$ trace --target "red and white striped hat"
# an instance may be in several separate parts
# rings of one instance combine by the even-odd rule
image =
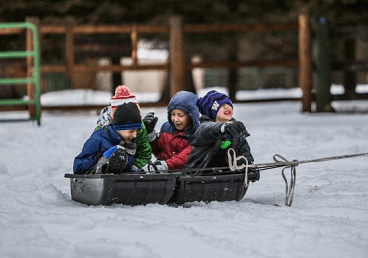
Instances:
[[[134,104],[138,104],[138,102],[135,95],[130,93],[130,91],[128,87],[124,85],[120,85],[122,86],[118,86],[115,90],[115,94],[111,99],[111,107],[114,108],[125,103],[133,102]]]

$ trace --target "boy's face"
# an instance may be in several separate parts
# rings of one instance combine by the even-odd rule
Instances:
[[[189,116],[183,111],[179,109],[173,109],[170,113],[172,122],[178,131],[179,129],[180,131],[189,129],[191,126],[191,121]]]
[[[137,132],[138,134],[139,129],[131,129],[129,130],[120,130],[116,132],[121,136],[121,137],[125,143],[131,143],[137,136]]]
[[[233,114],[233,110],[232,106],[226,103],[224,103],[220,108],[216,116],[216,122],[223,122],[221,123],[227,122],[232,118]]]

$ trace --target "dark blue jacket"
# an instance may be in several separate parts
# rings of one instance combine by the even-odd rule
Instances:
[[[106,129],[102,128],[96,131],[94,131],[90,137],[85,143],[80,154],[76,156],[74,161],[73,170],[74,174],[81,174],[87,171],[93,167],[97,162],[104,152],[114,146],[119,145],[124,145],[124,142],[118,133],[109,125]],[[127,154],[128,158],[128,162],[126,166],[125,171],[130,171],[132,167],[134,160],[134,155]]]
[[[194,135],[194,139],[192,143],[192,150],[188,158],[186,166],[187,168],[200,167],[228,167],[227,154],[227,149],[221,149],[220,146],[221,142],[226,140],[233,141],[231,134],[227,132],[221,132],[221,128],[224,123],[215,122],[206,115],[202,115],[200,119],[201,124]],[[229,146],[236,151],[237,156],[243,155],[247,159],[249,163],[253,163],[254,159],[250,151],[249,145],[246,139],[249,135],[249,134],[244,127],[244,131],[239,132],[239,141],[235,144],[234,142]],[[231,123],[236,121],[233,117],[230,121]]]

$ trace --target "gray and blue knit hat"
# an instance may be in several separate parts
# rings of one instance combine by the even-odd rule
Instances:
[[[199,98],[196,102],[196,104],[199,109],[200,113],[207,116],[213,120],[215,121],[216,119],[217,114],[222,105],[226,103],[232,106],[233,107],[232,101],[230,99],[226,94],[222,93],[219,92],[215,90],[211,90],[203,97]]]

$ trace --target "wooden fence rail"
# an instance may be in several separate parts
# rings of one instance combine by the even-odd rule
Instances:
[[[310,70],[311,64],[311,59],[304,55],[310,55],[310,51],[307,49],[310,45],[309,27],[305,27],[309,22],[309,16],[304,14],[304,18],[300,19],[298,23],[276,24],[227,24],[197,25],[181,24],[181,20],[176,17],[171,18],[169,25],[139,25],[135,24],[129,25],[76,25],[72,24],[60,25],[50,25],[40,24],[37,19],[32,19],[33,23],[37,26],[40,35],[47,35],[56,34],[65,35],[66,49],[66,65],[59,65],[41,64],[40,70],[41,74],[46,73],[67,73],[68,77],[72,79],[75,73],[84,72],[96,72],[100,71],[121,72],[129,70],[170,70],[171,75],[170,86],[171,90],[170,95],[174,95],[177,91],[185,89],[184,82],[184,71],[199,68],[233,68],[255,66],[261,67],[282,66],[300,67],[300,71],[299,84],[304,88],[303,93],[307,95],[310,91],[311,79],[311,74]],[[195,64],[183,62],[183,54],[182,37],[183,33],[217,33],[242,32],[291,31],[299,32],[299,59],[281,60],[254,61],[244,62],[235,61],[231,62],[204,62]],[[74,58],[75,50],[74,35],[91,35],[94,34],[130,34],[131,44],[131,57],[133,61],[131,65],[110,65],[104,66],[75,64]],[[153,34],[158,33],[169,34],[170,38],[170,60],[167,64],[147,65],[139,64],[137,55],[139,34]],[[19,34],[26,33],[23,29],[8,31],[0,28],[0,35]],[[307,102],[303,104],[303,111],[310,111],[310,99],[306,99]]]

